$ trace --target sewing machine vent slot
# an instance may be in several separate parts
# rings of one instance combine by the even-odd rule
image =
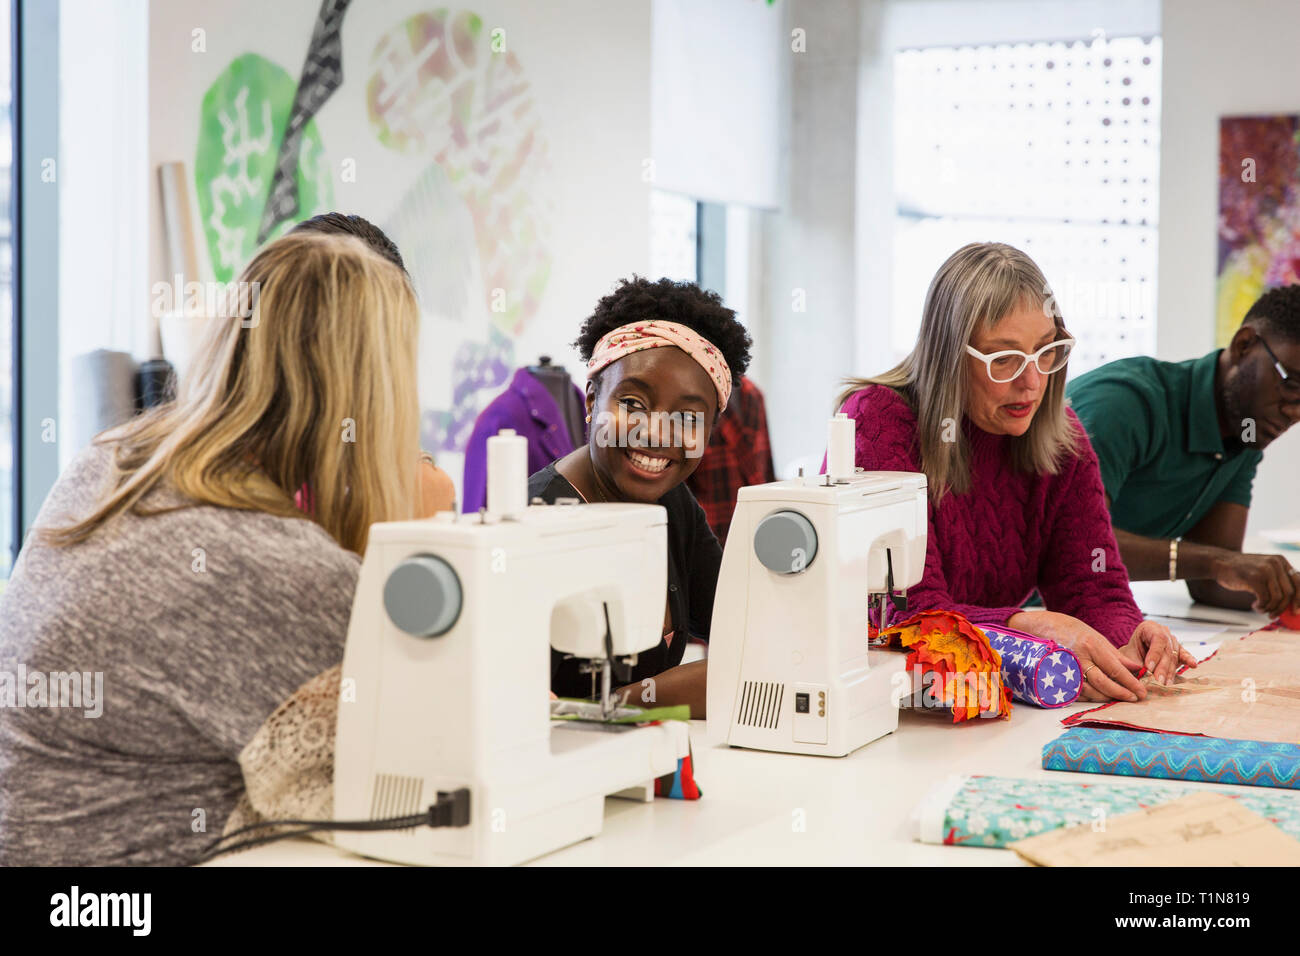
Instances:
[[[744,681],[738,722],[743,725],[766,729],[776,729],[779,722],[783,698],[784,684],[777,682]]]
[[[390,774],[376,774],[374,782],[370,819],[374,820],[411,815],[421,812],[420,800],[423,780],[418,777],[412,777]],[[408,828],[399,832],[414,833],[415,828]]]

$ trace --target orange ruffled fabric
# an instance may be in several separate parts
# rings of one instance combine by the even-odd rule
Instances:
[[[958,613],[939,610],[926,610],[878,634],[889,642],[911,650],[906,662],[909,670],[921,669],[922,687],[928,695],[938,698],[942,689],[942,704],[953,712],[953,723],[974,719],[983,715],[1005,717],[1011,712],[1011,696],[1001,677],[1001,659],[999,653],[992,647],[983,631]]]

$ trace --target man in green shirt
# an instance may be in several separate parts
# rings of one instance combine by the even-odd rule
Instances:
[[[1287,286],[1265,293],[1251,308],[1228,346],[1197,359],[1172,364],[1147,357],[1124,358],[1082,375],[1067,385],[1067,394],[1096,451],[1119,548],[1131,580],[1185,579],[1193,600],[1223,607],[1256,609],[1272,616],[1300,606],[1300,575],[1282,555],[1242,554],[1254,475],[1264,449],[1300,418],[1300,286]]]

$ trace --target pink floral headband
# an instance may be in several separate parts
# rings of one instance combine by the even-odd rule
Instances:
[[[621,326],[606,334],[597,342],[587,366],[587,380],[591,379],[609,364],[634,352],[662,346],[675,346],[690,355],[706,372],[714,383],[719,399],[719,414],[726,408],[732,388],[731,374],[728,364],[716,347],[693,330],[678,323],[659,320],[650,320]]]

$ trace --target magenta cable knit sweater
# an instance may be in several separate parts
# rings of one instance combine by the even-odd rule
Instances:
[[[921,584],[908,589],[909,613],[936,608],[957,611],[975,623],[1004,624],[1037,587],[1047,609],[1082,619],[1118,647],[1126,644],[1142,617],[1132,595],[1107,512],[1097,458],[1073,410],[1065,410],[1080,436],[1079,455],[1063,463],[1057,475],[1032,475],[1013,471],[1002,456],[1009,437],[990,435],[963,418],[963,431],[970,449],[972,489],[964,495],[947,494],[937,508],[930,502],[926,568]],[[903,398],[889,387],[871,386],[854,393],[840,409],[856,420],[856,465],[868,470],[921,471],[914,413]],[[1104,551],[1104,570],[1092,570],[1097,562],[1095,548]]]

